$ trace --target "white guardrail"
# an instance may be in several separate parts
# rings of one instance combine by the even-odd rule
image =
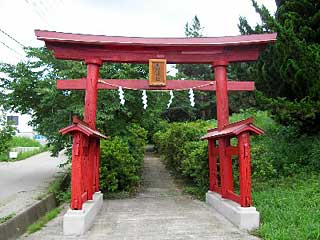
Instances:
[[[18,154],[19,153],[26,152],[35,151],[33,150],[38,150],[41,148],[39,147],[15,147],[17,148],[12,148],[10,152],[9,153],[9,158],[17,158]]]

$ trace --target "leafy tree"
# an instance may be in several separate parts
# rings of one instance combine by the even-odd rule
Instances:
[[[56,79],[71,79],[80,78],[86,76],[86,67],[84,63],[73,61],[64,61],[55,59],[50,51],[45,48],[27,48],[26,51],[28,59],[15,65],[7,64],[0,64],[0,70],[7,76],[0,78],[2,88],[7,90],[7,94],[2,94],[0,99],[3,106],[8,109],[23,113],[28,113],[32,115],[32,124],[39,133],[47,137],[50,144],[54,146],[55,154],[60,149],[70,142],[68,136],[62,137],[58,130],[70,124],[72,115],[77,115],[81,118],[83,115],[84,95],[84,91],[62,91],[56,89]],[[159,100],[162,96],[156,93],[148,93],[148,109],[145,111],[142,106],[140,91],[125,91],[126,102],[124,106],[120,105],[118,93],[115,89],[108,91],[99,91],[98,102],[97,123],[97,127],[102,130],[105,134],[112,135],[122,135],[126,125],[130,123],[140,123],[148,127],[152,127],[154,122],[158,121],[164,101]],[[100,76],[103,78],[147,78],[149,68],[145,65],[121,64],[104,64],[100,69]]]
[[[15,127],[8,122],[7,123],[6,118],[4,112],[1,112],[0,123],[0,156],[6,155],[6,157],[9,155],[7,155],[9,151],[11,146],[10,145],[12,139],[15,133]]]
[[[319,2],[316,0],[305,0],[301,1],[295,0],[277,1],[278,9],[274,18],[263,5],[261,8],[254,0],[252,0],[253,5],[261,17],[263,23],[253,28],[248,24],[245,18],[240,18],[239,30],[243,34],[248,34],[274,31],[278,33],[277,42],[266,49],[261,56],[259,61],[255,64],[250,65],[254,70],[248,75],[256,80],[257,89],[261,90],[263,94],[270,98],[275,98],[282,97],[283,99],[278,101],[274,101],[269,105],[280,122],[291,125],[299,125],[301,130],[307,127],[310,129],[319,125],[320,117],[320,110],[316,110],[317,103],[320,99],[320,83],[319,79],[320,73],[320,47],[319,42],[320,30],[319,23],[320,19]],[[312,113],[308,115],[308,121],[304,121],[296,117],[302,114],[298,107],[292,107],[292,102],[296,102],[300,106],[307,104],[309,109],[313,109]],[[240,69],[234,69],[237,75]],[[300,124],[294,123],[296,120]],[[283,107],[279,108],[280,104]],[[315,130],[320,128],[313,128]]]

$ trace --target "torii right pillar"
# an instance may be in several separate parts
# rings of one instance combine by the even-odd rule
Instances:
[[[242,156],[242,138],[238,143],[238,147],[232,147],[230,144],[230,138],[236,135],[233,131],[239,131],[236,126],[238,126],[245,131],[241,136],[243,135],[247,136],[247,140],[249,143],[249,132],[253,130],[259,132],[252,124],[251,120],[234,124],[229,124],[229,111],[227,81],[227,69],[228,63],[227,61],[219,60],[212,63],[215,75],[216,87],[217,129],[211,130],[211,132],[207,136],[213,135],[213,138],[205,137],[202,139],[208,139],[209,155],[209,167],[210,189],[206,195],[206,202],[227,218],[238,227],[245,230],[253,230],[259,227],[260,217],[259,213],[256,208],[251,206],[251,203],[244,207],[241,200],[244,195],[249,202],[251,198],[250,186],[246,189],[242,183],[240,188],[240,196],[234,194],[233,176],[232,169],[232,155],[238,155],[241,162],[239,164],[242,168],[250,170],[250,161],[244,161],[251,158],[250,157],[244,158]],[[244,171],[240,171],[240,182],[250,182],[250,171],[248,171],[249,177]],[[220,188],[218,183],[217,168],[217,157],[219,157],[220,169]],[[218,146],[216,146],[216,138],[218,142]],[[221,137],[214,138],[214,135]],[[246,155],[251,154],[246,151]],[[224,134],[224,132],[228,132],[228,134]]]

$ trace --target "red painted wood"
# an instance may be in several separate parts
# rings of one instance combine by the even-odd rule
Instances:
[[[103,61],[112,62],[132,62],[147,63],[149,59],[158,58],[166,59],[168,63],[211,63],[217,60],[226,60],[230,62],[239,61],[252,61],[257,59],[259,52],[269,43],[276,41],[276,34],[241,35],[241,36],[206,38],[145,38],[117,37],[101,36],[63,33],[36,30],[35,32],[38,39],[44,41],[49,49],[53,50],[56,57],[63,59],[83,60],[89,57],[95,56],[99,58]]]
[[[218,140],[219,146],[218,150],[219,150],[220,169],[221,181],[222,197],[227,198],[227,191],[234,191],[233,179],[232,170],[232,160],[230,152],[228,150],[230,146],[230,139],[226,137],[225,138],[221,138]]]
[[[53,42],[75,43],[76,44],[81,43],[90,44],[94,43],[102,45],[108,44],[111,45],[146,46],[144,45],[155,46],[162,46],[162,45],[175,47],[180,46],[186,46],[191,45],[200,46],[221,45],[225,46],[232,45],[248,45],[254,43],[261,43],[265,44],[267,43],[274,42],[276,38],[276,33],[263,34],[241,35],[237,36],[215,37],[187,38],[153,38],[133,37],[111,36],[66,33],[60,32],[41,30],[34,30],[38,40],[43,40]]]
[[[239,156],[239,165],[240,187],[240,205],[243,207],[248,207],[252,205],[251,186],[251,169],[250,148],[250,136],[248,132],[243,132],[245,133],[240,134],[238,138]]]
[[[83,203],[88,200],[88,195],[86,191],[82,193],[81,198],[82,202],[81,209],[83,204]]]
[[[217,61],[213,63],[215,75],[215,79],[217,84],[216,89],[216,102],[217,114],[218,130],[223,130],[229,123],[228,95],[227,84],[227,79],[226,68],[229,62],[223,61]],[[221,177],[221,183],[222,197],[227,198],[227,191],[233,191],[232,163],[231,155],[229,153],[228,148],[230,145],[230,139],[226,137],[224,138],[218,138],[219,150],[220,169]]]
[[[96,127],[96,118],[97,100],[98,88],[99,68],[102,63],[100,59],[94,58],[86,58],[87,69],[87,73],[85,93],[84,121],[87,123],[90,128],[95,129]],[[87,192],[87,196],[88,200],[92,200],[94,191],[94,183],[97,177],[94,175],[98,172],[94,169],[94,165],[96,161],[96,139],[91,138],[88,146],[87,153],[88,155],[86,160],[87,166],[86,171],[87,169],[86,180]]]
[[[217,139],[221,137],[230,136],[228,137],[233,137],[237,136],[243,132],[248,132],[251,134],[256,135],[260,135],[264,133],[265,132],[261,129],[253,125],[253,118],[249,118],[249,119],[244,120],[230,124],[227,126],[222,129],[224,130],[219,130],[218,128],[210,129],[207,134],[201,137],[202,140],[207,139]]]
[[[222,192],[221,187],[214,186],[214,187],[213,191],[220,194],[221,196],[222,194]]]
[[[80,132],[87,136],[87,137],[91,137],[101,139],[99,138],[108,139],[108,137],[99,132],[99,131],[91,129],[87,124],[74,117],[73,118],[73,124],[58,131],[62,134],[69,134],[73,135],[75,131],[76,132]]]
[[[148,80],[130,79],[100,79],[100,81],[104,81],[109,84],[98,83],[98,89],[117,89],[116,85],[117,86],[121,86],[125,88],[137,89],[146,90],[164,90],[187,89],[200,86],[204,87],[193,89],[196,91],[216,91],[216,81],[200,80],[167,80],[167,85],[164,87],[150,87],[148,84]],[[57,80],[57,89],[64,90],[83,90],[86,88],[85,83],[85,79],[76,79],[72,80]],[[254,82],[248,81],[227,81],[227,87],[228,91],[253,91],[255,87],[254,86]]]
[[[215,140],[209,140],[208,142],[208,146],[209,168],[209,190],[212,191],[216,192],[220,194],[221,194],[221,187],[219,186],[218,177],[218,163],[217,159],[219,155],[219,151],[217,146]]]
[[[69,45],[60,46],[56,44],[46,43],[47,48],[54,51],[54,56],[58,59],[75,60],[82,61],[89,57],[94,56],[100,58],[103,62],[126,63],[136,63],[147,64],[150,59],[166,59],[168,64],[177,64],[181,63],[190,64],[211,64],[213,61],[226,60],[230,62],[257,61],[261,50],[259,46],[251,46],[244,49],[239,47],[231,48],[224,48],[220,51],[216,51],[216,46],[211,52],[206,49],[205,53],[200,54],[193,49],[191,53],[186,53],[182,54],[182,50],[175,49],[174,51],[157,50],[155,51],[154,49],[141,51],[141,50],[123,49],[107,50],[105,48],[97,47],[74,48],[74,45],[67,46]]]
[[[88,200],[92,200],[93,199],[94,187],[95,174],[96,172],[94,168],[94,164],[96,160],[96,139],[92,138],[90,138],[89,141],[88,152],[88,156],[87,175],[87,183],[88,189],[87,187],[88,196]]]
[[[231,191],[227,191],[226,198],[240,204],[240,196],[235,193]]]
[[[231,156],[238,156],[239,153],[238,148],[239,147],[231,146],[226,150],[228,150]]]
[[[213,153],[213,148],[215,147],[214,145],[214,141],[210,140],[208,142],[208,156],[209,178],[209,189],[210,191],[214,191],[214,187],[216,179],[215,180],[216,171],[215,173],[216,169],[214,167],[215,164],[214,163],[216,159],[215,160],[215,155]]]
[[[216,83],[216,98],[217,114],[218,130],[222,130],[223,128],[229,124],[229,117],[228,96],[228,87],[226,69],[228,63],[224,61],[218,61],[213,63],[214,70]]]
[[[96,116],[97,100],[98,88],[99,68],[100,66],[96,59],[93,62],[90,58],[91,61],[87,61],[87,72],[86,85],[85,100],[84,117],[84,121],[88,124],[90,128],[95,129],[96,125]]]
[[[75,210],[79,210],[83,208],[82,207],[83,201],[82,196],[85,191],[84,190],[84,185],[82,180],[83,178],[83,166],[82,162],[83,158],[83,144],[82,140],[83,136],[82,133],[75,133],[73,138],[72,159],[71,185],[71,209]]]
[[[101,140],[97,139],[96,148],[96,165],[95,172],[96,170],[95,175],[95,192],[99,192],[100,188],[99,190],[99,182],[100,166],[100,141]]]
[[[81,178],[82,183],[81,183],[84,188],[83,197],[82,199],[83,201],[84,202],[88,200],[88,194],[89,184],[88,186],[89,170],[89,138],[83,135],[82,136],[82,140],[83,144],[82,145],[83,149],[82,160],[81,165],[82,163],[82,180]]]

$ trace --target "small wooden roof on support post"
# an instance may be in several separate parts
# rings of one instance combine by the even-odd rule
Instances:
[[[237,136],[244,132],[249,132],[250,134],[259,135],[263,134],[264,132],[263,130],[253,125],[253,117],[247,119],[230,124],[220,131],[216,128],[208,130],[207,134],[201,137],[201,140],[216,139],[227,136]]]
[[[149,38],[127,37],[117,37],[96,35],[78,34],[65,33],[39,30],[35,30],[37,39],[45,41],[47,48],[53,51],[56,58],[61,59],[66,59],[83,61],[89,58],[97,58],[105,62],[130,63],[148,63],[150,59],[166,59],[168,63],[198,63],[211,64],[215,61],[221,60],[230,62],[251,61],[256,61],[260,53],[268,44],[276,41],[276,33],[259,34],[224,37],[179,38]]]
[[[60,130],[59,132],[63,135],[68,134],[73,134],[73,132],[77,131],[82,133],[89,137],[100,138],[104,139],[108,139],[109,137],[106,136],[96,130],[95,130],[91,128],[84,122],[80,120],[76,117],[74,115],[73,120],[73,124]]]

